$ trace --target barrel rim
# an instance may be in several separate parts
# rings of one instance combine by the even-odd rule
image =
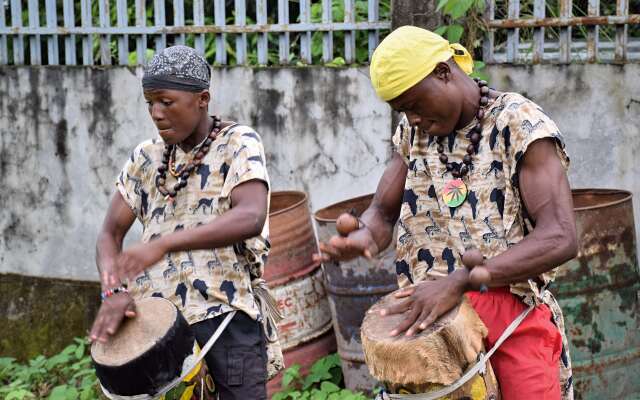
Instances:
[[[314,261],[306,266],[295,271],[293,274],[285,275],[276,279],[270,279],[266,281],[270,287],[275,287],[284,285],[289,282],[297,280],[310,275],[318,269],[322,268],[322,264],[318,261]]]
[[[289,206],[274,212],[269,212],[269,218],[289,211],[304,204],[304,203],[308,201],[308,197],[306,193],[302,191],[287,190],[285,191],[275,191],[271,193],[271,199],[275,196],[286,195],[302,195],[302,198],[298,201]]]
[[[622,189],[604,188],[581,188],[579,189],[573,189],[571,194],[585,194],[592,193],[596,195],[611,194],[624,194],[625,196],[621,199],[603,203],[595,205],[591,205],[583,207],[574,207],[574,211],[581,211],[598,209],[612,206],[620,204],[632,200],[633,195],[630,191]]]
[[[331,208],[350,202],[352,202],[368,198],[369,197],[373,198],[376,193],[370,193],[351,198],[335,203],[329,205],[318,210],[314,214],[314,218],[317,222],[334,223],[338,218],[330,218],[322,217],[318,214],[328,211]]]

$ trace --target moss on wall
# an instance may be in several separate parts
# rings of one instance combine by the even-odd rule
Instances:
[[[48,278],[23,276],[15,274],[0,274],[0,323],[2,334],[0,338],[0,356],[11,356],[23,361],[40,354],[51,355],[60,351],[71,342],[74,337],[86,335],[99,306],[99,283]]]

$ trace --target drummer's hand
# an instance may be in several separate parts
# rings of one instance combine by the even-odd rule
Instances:
[[[130,279],[134,278],[146,269],[150,267],[162,259],[166,252],[164,245],[162,240],[154,240],[149,242],[136,244],[128,248],[119,255],[116,260],[116,269],[119,276]]]
[[[347,261],[358,257],[363,256],[369,259],[373,258],[378,252],[378,247],[369,229],[365,227],[349,233],[347,237],[335,235],[326,243],[320,243],[320,254],[313,254],[314,261],[324,262],[333,260],[336,261]]]
[[[468,271],[460,270],[443,279],[423,282],[397,292],[394,297],[403,300],[382,310],[381,315],[404,313],[406,318],[390,333],[391,337],[406,331],[406,336],[411,336],[424,330],[441,316],[459,303],[465,291],[468,277]]]
[[[135,303],[129,293],[117,293],[104,300],[99,310],[90,332],[89,339],[92,343],[94,341],[105,342],[116,333],[124,317],[132,318],[136,316]]]

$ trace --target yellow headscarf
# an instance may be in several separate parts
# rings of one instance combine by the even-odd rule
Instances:
[[[440,36],[428,30],[412,26],[403,26],[393,31],[381,42],[372,55],[370,70],[371,81],[378,95],[382,100],[387,101],[394,99],[416,84],[433,71],[438,63],[445,62],[453,57],[457,64],[465,73],[470,74],[473,69],[473,60],[468,51],[460,44],[451,44]]]

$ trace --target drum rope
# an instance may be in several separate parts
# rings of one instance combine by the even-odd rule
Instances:
[[[153,396],[146,394],[130,396],[123,396],[111,394],[101,385],[101,388],[106,397],[113,400],[147,400],[156,399],[167,393],[185,379],[191,372],[194,369],[192,368],[187,371],[167,384],[154,395]],[[223,321],[200,351],[193,364],[194,367],[198,365],[204,358],[211,348],[219,338],[237,312],[234,310],[226,315]]]
[[[398,394],[388,393],[385,391],[379,394],[375,399],[388,400],[436,400],[449,394],[460,388],[478,373],[484,374],[486,369],[486,364],[489,359],[502,344],[517,328],[532,310],[537,305],[535,301],[517,317],[512,322],[501,335],[489,352],[485,354],[481,352],[478,356],[478,362],[464,374],[450,385],[436,391],[427,393],[409,394]],[[542,299],[545,294],[548,284],[547,284],[539,291],[539,298]]]

